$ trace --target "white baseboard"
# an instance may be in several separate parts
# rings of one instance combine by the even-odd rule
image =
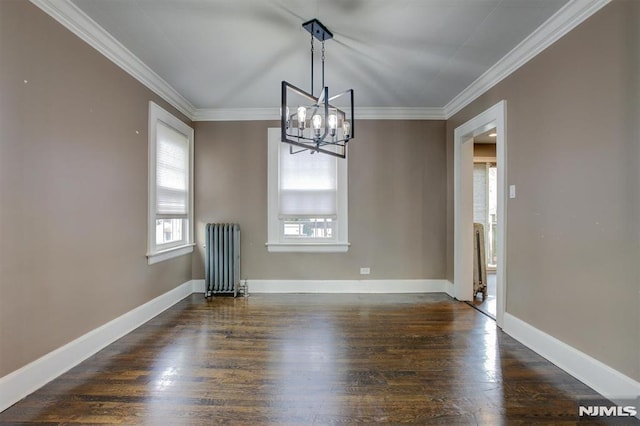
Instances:
[[[424,293],[443,292],[454,298],[453,283],[447,280],[328,280],[260,280],[249,279],[242,280],[242,284],[250,283],[249,294],[254,293]],[[200,279],[192,280],[194,293],[205,293],[205,279]]]
[[[193,282],[189,281],[87,333],[67,344],[49,353],[0,379],[0,412],[4,410],[105,347],[138,327],[164,311],[189,295],[193,292]]]
[[[640,383],[582,352],[553,337],[508,313],[504,314],[504,331],[563,370],[592,388],[599,393],[612,401],[634,399],[640,396]]]
[[[191,280],[192,284],[192,289],[193,293],[205,293],[205,281],[206,280],[202,279]]]
[[[445,280],[441,280],[445,282],[443,283],[444,287],[444,292],[448,294],[450,297],[455,298],[455,294],[454,285],[451,281]]]
[[[270,280],[248,279],[246,281],[249,294],[258,293],[426,293],[443,292],[449,294],[453,294],[453,286],[449,281],[441,279],[387,280]]]

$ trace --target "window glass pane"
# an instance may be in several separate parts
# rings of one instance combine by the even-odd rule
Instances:
[[[184,219],[180,218],[175,218],[171,219],[156,219],[156,244],[158,245],[181,241],[183,240]]]
[[[283,234],[285,238],[325,239],[330,239],[334,237],[334,226],[335,222],[330,218],[288,218],[283,221],[284,226],[284,230]]]
[[[488,208],[489,212],[488,233],[488,249],[487,253],[489,266],[494,267],[497,265],[497,168],[495,164],[492,164],[489,168],[489,203]]]

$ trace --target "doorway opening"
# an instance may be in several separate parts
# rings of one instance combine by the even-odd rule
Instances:
[[[474,179],[474,142],[476,137],[495,132],[495,162],[498,166],[495,170],[495,223],[493,230],[495,237],[491,253],[495,256],[495,318],[498,326],[502,327],[506,301],[506,205],[505,201],[506,185],[506,101],[502,101],[455,129],[454,134],[454,294],[458,300],[471,302],[474,298],[474,211],[473,207],[474,197],[473,183]],[[489,216],[486,222],[491,222]],[[489,241],[490,236],[485,233]]]
[[[497,311],[496,300],[497,293],[496,284],[496,272],[498,263],[497,246],[497,174],[498,170],[496,144],[497,130],[493,128],[473,138],[473,214],[474,230],[477,234],[474,243],[474,287],[473,300],[468,304],[495,320]],[[477,244],[482,244],[481,249]]]

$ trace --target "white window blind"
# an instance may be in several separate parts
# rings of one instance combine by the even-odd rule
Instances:
[[[158,120],[157,125],[156,184],[156,214],[161,215],[185,216],[188,214],[189,196],[189,137]]]
[[[486,163],[474,163],[473,168],[473,220],[474,222],[483,224],[485,231],[487,228],[487,200],[488,202],[487,193],[487,167]]]
[[[320,154],[311,154],[304,152],[293,155],[289,153],[289,144],[280,143],[279,154],[279,213],[281,218],[286,217],[323,216],[335,217],[337,213],[337,158],[332,156]]]

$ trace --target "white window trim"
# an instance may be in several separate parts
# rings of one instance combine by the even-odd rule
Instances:
[[[347,159],[338,159],[338,181],[336,237],[327,242],[303,240],[299,241],[284,238],[281,229],[279,215],[278,183],[279,159],[279,148],[281,133],[281,128],[268,128],[268,240],[266,244],[268,252],[292,252],[315,253],[347,252],[350,245],[348,241],[348,180]]]
[[[192,253],[194,249],[195,244],[187,244],[183,245],[156,252],[152,254],[147,254],[148,262],[149,265],[157,263],[177,257],[187,254]]]
[[[193,195],[194,130],[186,124],[150,100],[149,105],[149,114],[148,131],[149,135],[148,146],[148,219],[147,261],[149,265],[194,252],[193,236],[194,234],[193,213],[194,206]],[[155,241],[156,203],[156,129],[158,120],[188,137],[189,143],[189,205],[185,239],[186,243],[168,247],[164,245],[157,246]]]

